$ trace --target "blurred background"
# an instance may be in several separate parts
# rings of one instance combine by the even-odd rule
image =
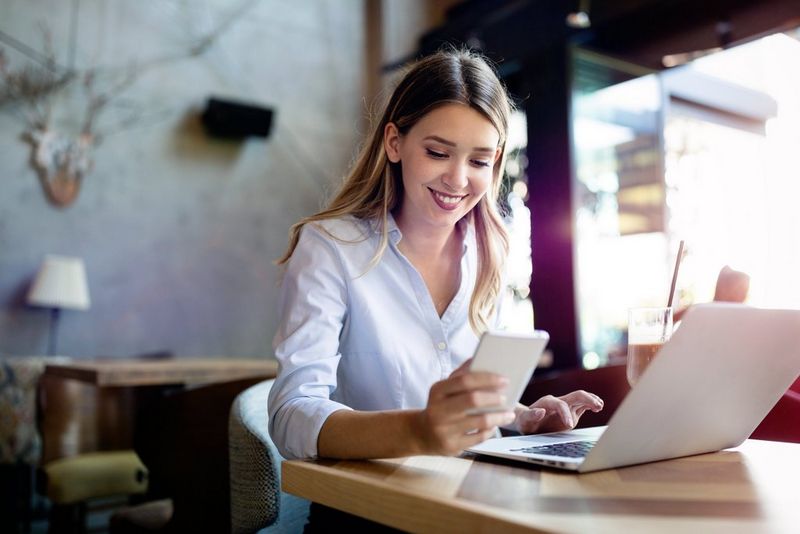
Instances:
[[[236,505],[230,486],[229,443],[242,438],[232,431],[242,394],[263,411],[265,390],[248,389],[276,375],[270,344],[276,327],[279,269],[272,263],[285,252],[290,225],[321,208],[340,182],[402,66],[447,44],[470,47],[492,58],[514,101],[502,202],[512,242],[507,289],[513,296],[511,329],[549,331],[551,345],[522,401],[585,387],[604,397],[606,410],[582,418],[582,424],[604,424],[629,389],[624,374],[627,310],[634,306],[666,306],[680,241],[685,247],[675,295],[677,308],[730,296],[729,280],[746,282],[740,298],[756,306],[800,309],[800,2],[795,0],[186,0],[3,0],[0,4],[0,532],[230,531]],[[799,441],[800,381],[759,428],[755,437]],[[305,517],[284,512],[277,531],[299,531]],[[265,475],[275,485],[277,463]]]
[[[681,306],[712,299],[718,272],[725,264],[751,275],[750,304],[774,307],[800,307],[800,229],[797,148],[800,144],[800,7],[794,0],[691,2],[686,0],[530,1],[204,1],[126,2],[119,0],[5,0],[0,7],[0,46],[3,56],[0,90],[0,354],[46,354],[51,316],[27,301],[28,290],[47,253],[82,259],[92,303],[85,311],[65,311],[60,318],[58,352],[71,356],[121,356],[166,350],[178,355],[268,356],[275,326],[278,271],[272,262],[284,252],[289,225],[320,207],[338,184],[368,127],[368,120],[400,66],[449,42],[476,48],[491,57],[517,103],[505,200],[513,242],[510,285],[517,299],[519,327],[550,330],[552,367],[601,366],[624,350],[626,313],[630,306],[665,303],[679,240],[687,240],[677,291]],[[209,99],[247,106],[269,131],[226,132],[208,121]],[[52,185],[70,164],[74,181]]]

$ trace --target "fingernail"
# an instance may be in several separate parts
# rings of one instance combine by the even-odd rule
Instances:
[[[545,413],[546,415],[546,410],[541,408],[537,408],[532,410],[533,411],[535,416],[539,418],[544,417]]]

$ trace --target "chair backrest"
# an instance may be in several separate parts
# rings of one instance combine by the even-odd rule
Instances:
[[[750,436],[755,439],[800,443],[800,378],[793,383]]]
[[[41,439],[36,424],[36,388],[45,364],[41,358],[0,358],[0,422],[0,464],[14,464],[19,462],[31,465],[38,464],[41,454]]]
[[[267,399],[274,380],[268,380],[248,388],[237,396],[231,408],[229,420],[229,451],[231,526],[233,534],[252,533],[272,524],[277,520],[280,506],[280,478],[279,469],[281,458],[268,433]]]
[[[58,459],[98,451],[133,450],[133,424],[135,413],[134,404],[135,400],[133,388],[99,388],[92,384],[69,378],[44,375],[39,379],[38,422],[42,437],[42,452],[41,463],[45,464]]]
[[[12,464],[21,463],[26,465],[35,466],[52,459],[48,453],[48,441],[43,442],[43,438],[51,437],[52,433],[48,434],[47,420],[43,420],[40,406],[42,391],[43,374],[47,363],[62,363],[70,360],[66,357],[14,356],[0,356],[0,433],[0,464]],[[76,430],[82,429],[74,424]]]

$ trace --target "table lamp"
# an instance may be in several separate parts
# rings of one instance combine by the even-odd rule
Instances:
[[[56,355],[57,347],[57,334],[58,322],[61,309],[89,310],[90,306],[90,300],[84,263],[81,258],[52,255],[47,255],[44,260],[35,278],[27,297],[28,305],[50,308],[51,314],[48,349],[50,355]]]

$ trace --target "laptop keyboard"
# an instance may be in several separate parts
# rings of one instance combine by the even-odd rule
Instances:
[[[564,457],[579,458],[586,456],[591,449],[595,445],[596,441],[578,441],[574,442],[570,442],[531,447],[516,449],[511,449],[511,451],[535,454],[540,454]]]

